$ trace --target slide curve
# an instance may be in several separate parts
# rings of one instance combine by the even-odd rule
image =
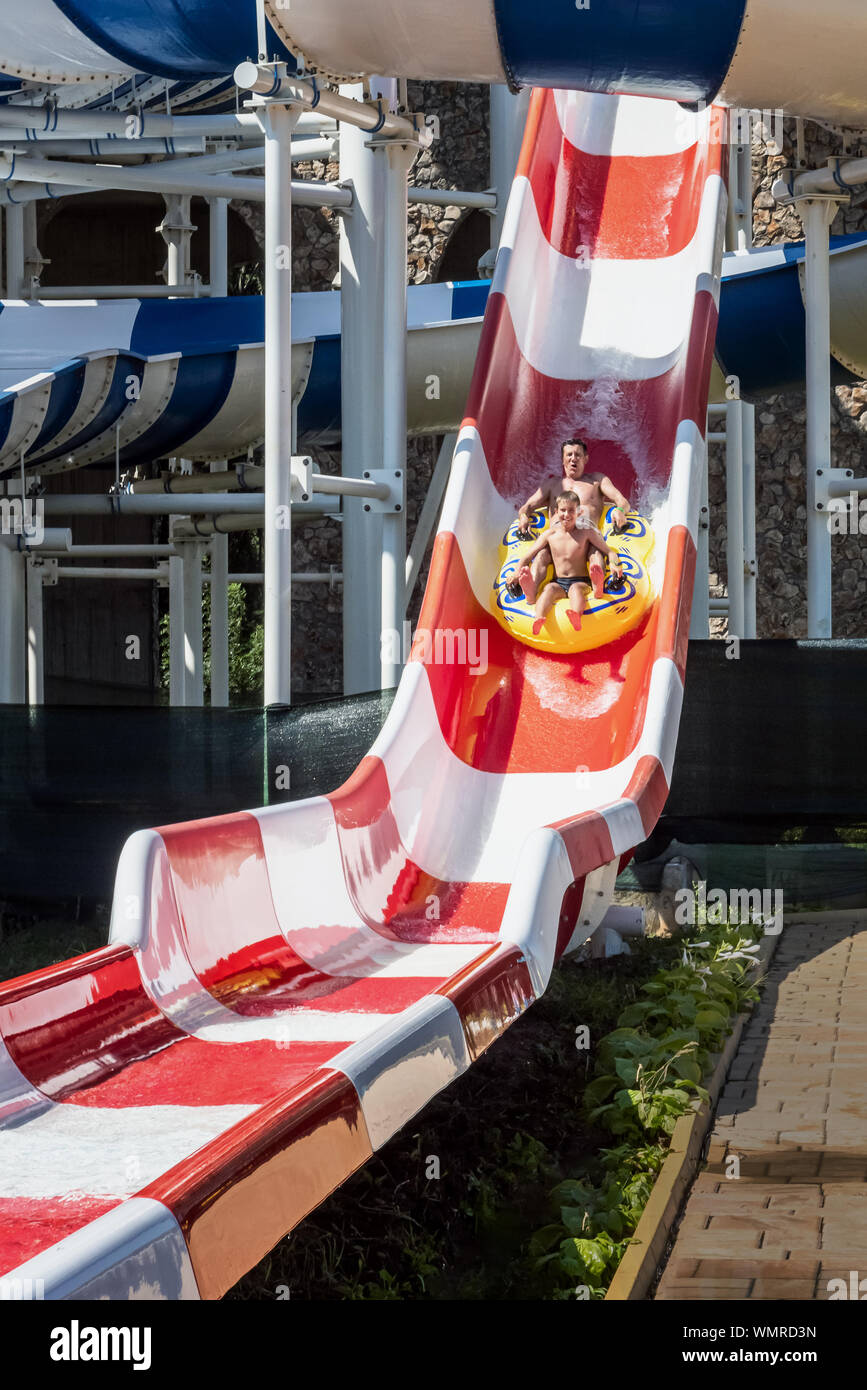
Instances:
[[[414,646],[383,732],[351,778],[331,795],[137,833],[125,845],[118,869],[109,946],[0,987],[0,1272],[41,1281],[45,1298],[216,1298],[478,1056],[545,990],[556,961],[587,938],[602,918],[619,868],[652,830],[668,794],[683,691],[709,375],[716,329],[725,201],[720,145],[709,142],[710,112],[687,117],[674,103],[540,90],[533,99]],[[588,440],[591,458],[654,524],[657,600],[638,628],[608,647],[568,657],[549,657],[514,643],[488,612],[499,541],[517,506],[558,460],[559,441],[577,432]]]

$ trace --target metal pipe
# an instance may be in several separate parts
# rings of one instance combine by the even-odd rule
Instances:
[[[266,524],[264,566],[264,706],[291,703],[291,566],[292,518],[291,514],[292,396],[291,321],[293,188],[290,176],[289,147],[297,113],[278,103],[261,112],[265,141],[265,178],[267,193],[265,208],[265,512]]]
[[[740,400],[729,402],[726,419],[726,503],[727,525],[726,548],[727,580],[729,603],[729,634],[744,637],[744,517],[743,494],[743,434],[740,411]]]
[[[46,515],[100,515],[104,514],[129,515],[195,515],[208,516],[229,511],[236,513],[262,512],[263,499],[261,494],[218,493],[207,496],[171,496],[163,494],[141,496],[136,494],[121,493],[109,496],[98,494],[53,494],[40,499],[44,503]],[[306,504],[299,504],[301,508],[315,509]]]
[[[77,545],[71,544],[62,551],[53,546],[49,547],[41,547],[40,553],[61,554],[68,559],[127,558],[143,558],[166,559],[178,553],[175,546],[168,544],[121,544],[112,545]],[[65,533],[71,536],[71,532]]]
[[[66,528],[44,528],[30,532],[25,521],[22,530],[5,533],[0,533],[0,546],[22,552],[38,552],[43,555],[48,549],[65,553],[71,549],[71,531]]]
[[[517,165],[529,101],[529,89],[523,89],[516,97],[504,84],[493,84],[490,89],[490,180],[497,199],[490,229],[491,242],[489,251],[483,259],[484,269],[492,272],[501,236],[506,205]]]
[[[292,583],[332,583],[343,582],[343,576],[340,571],[332,572],[304,572],[300,573],[292,572]],[[228,575],[229,583],[264,584],[264,575],[259,572],[248,572],[246,573],[232,573]],[[212,575],[203,572],[203,584],[213,584]]]
[[[229,703],[228,551],[228,535],[215,533],[210,544],[210,574],[201,577],[210,584],[210,702],[212,707],[227,707]],[[222,480],[226,478],[227,460],[211,462],[211,475]]]
[[[116,139],[97,140],[44,138],[39,144],[39,152],[43,157],[111,159],[138,158],[157,156],[192,156],[205,154],[205,137],[172,139],[142,139],[127,142]],[[25,139],[13,140],[6,137],[0,125],[0,144],[5,152],[20,155],[34,154],[34,142]]]
[[[25,648],[26,599],[25,560],[24,554],[6,546],[0,546],[0,704],[24,704],[26,697]]]
[[[741,406],[743,477],[744,563],[744,592],[743,635],[745,639],[754,640],[757,634],[757,575],[756,522],[756,463],[755,440],[755,406],[742,401]]]
[[[700,487],[699,510],[696,538],[696,562],[689,634],[690,639],[705,640],[709,638],[709,508],[708,453],[705,442],[700,461]]]
[[[405,568],[405,612],[411,601],[432,529],[441,506],[457,439],[457,433],[449,433],[444,436],[433,473],[417,523]]]
[[[444,190],[415,186],[408,189],[408,203],[442,207],[455,206],[461,208],[495,210],[498,205],[498,195],[488,191]]]
[[[185,702],[184,613],[184,564],[183,551],[181,547],[169,560],[169,636],[170,706],[182,706]]]
[[[206,298],[214,293],[212,287],[198,282],[187,284],[173,282],[163,285],[150,284],[140,285],[89,285],[67,286],[40,286],[36,293],[37,300],[72,300],[170,298]]]
[[[836,203],[823,199],[809,199],[799,206],[805,233],[806,390],[807,394],[807,571],[808,637],[830,639],[832,635],[831,537],[826,514],[819,506],[816,489],[817,477],[831,465],[830,278],[829,212],[836,210]]]
[[[27,661],[27,697],[29,705],[35,706],[44,704],[44,637],[43,614],[43,577],[44,571],[42,562],[34,557],[29,557],[27,564],[26,587]]]
[[[81,566],[59,565],[55,571],[57,578],[97,580],[104,579],[143,580],[155,580],[166,579],[165,570],[157,566],[151,567],[89,566]]]
[[[383,526],[380,659],[382,689],[390,689],[398,683],[402,666],[402,634],[406,605],[406,456],[407,416],[406,393],[407,371],[406,323],[407,315],[407,174],[416,150],[413,145],[391,142],[378,146],[375,157],[385,160],[385,220],[383,250],[383,355],[381,377],[383,432],[382,468],[401,480],[399,509],[383,513]]]
[[[384,160],[377,159],[363,131],[353,124],[340,124],[340,180],[353,189],[354,203],[351,215],[340,220],[339,233],[341,328],[341,462],[343,475],[358,478],[382,465],[381,377],[385,368],[382,339],[382,250],[384,231]],[[381,561],[383,525],[381,513],[365,513],[362,502],[349,498],[343,503],[343,573],[364,578],[364,582],[346,584],[343,599],[343,694],[354,695],[373,690],[380,684]],[[358,83],[342,90],[359,95],[363,88]]]
[[[239,88],[273,100],[308,108],[369,132],[374,131],[383,138],[398,137],[425,148],[431,143],[431,132],[414,120],[391,113],[385,103],[374,104],[356,100],[288,72],[284,64],[258,64],[248,61],[237,65],[233,78]]]
[[[861,495],[867,494],[867,478],[856,479],[851,477],[850,479],[830,482],[828,485],[828,491],[831,496],[846,496],[851,492]]]
[[[208,539],[216,535],[222,535],[235,532],[262,529],[265,525],[265,512],[237,515],[229,514],[221,515],[213,520],[193,521],[178,521],[174,527],[173,533],[179,540],[196,538]],[[260,495],[260,507],[263,501]]]
[[[184,662],[185,663],[184,702],[186,706],[201,707],[204,702],[203,671],[202,558],[202,548],[200,543],[188,541],[184,558],[183,585]]]
[[[844,196],[847,191],[867,182],[867,157],[853,160],[835,159],[828,166],[785,177],[778,178],[772,186],[771,192],[775,199],[782,202],[788,202],[817,195],[829,195]]]
[[[78,188],[115,189],[222,197],[260,202],[265,200],[265,179],[255,177],[197,173],[191,169],[185,172],[171,168],[172,162],[164,162],[157,166],[145,166],[131,169],[105,165],[55,161],[34,157],[0,157],[0,179],[74,185]],[[297,180],[292,183],[293,201],[301,207],[348,209],[352,202],[351,191],[335,183]]]
[[[209,286],[211,295],[220,297],[228,295],[228,201],[224,198],[209,199],[209,226],[210,236],[209,259]]]
[[[0,107],[0,132],[7,131],[9,140],[21,139],[28,142],[69,138],[118,140],[133,148],[138,140],[148,138],[171,139],[178,137],[228,138],[261,140],[261,129],[257,116],[250,112],[173,116],[155,112],[100,112],[9,104]],[[302,113],[297,123],[298,131],[315,132],[335,129],[335,121],[319,110]]]
[[[22,297],[24,286],[24,262],[25,258],[24,239],[24,207],[11,205],[6,210],[6,295],[8,299],[14,300]]]

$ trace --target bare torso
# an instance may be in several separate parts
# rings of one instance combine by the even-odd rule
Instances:
[[[566,532],[561,524],[557,523],[549,532],[547,539],[557,577],[561,578],[586,577],[587,571],[588,552],[596,549],[591,544],[591,535],[601,540],[597,533],[586,526],[577,526]]]
[[[584,510],[585,517],[594,527],[598,527],[606,500],[601,490],[601,484],[604,474],[584,474],[580,479],[571,479],[567,477],[552,479],[547,489],[545,500],[552,523],[556,512],[556,498],[563,492],[572,492],[577,496]]]

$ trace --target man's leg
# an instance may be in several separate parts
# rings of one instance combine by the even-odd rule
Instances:
[[[543,627],[548,614],[556,602],[562,595],[562,589],[557,583],[552,581],[543,591],[535,605],[533,628],[533,635],[539,635]]]

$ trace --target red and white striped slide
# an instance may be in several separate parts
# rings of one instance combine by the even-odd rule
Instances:
[[[459,436],[419,626],[420,632],[382,734],[347,784],[329,796],[135,834],[119,860],[110,944],[104,949],[0,986],[0,1274],[36,1282],[46,1298],[217,1298],[501,1034],[545,989],[557,959],[596,929],[620,866],[655,825],[668,792],[682,699],[709,374],[715,331],[726,196],[712,111],[692,115],[673,102],[537,91],[511,196],[464,427]],[[499,542],[517,507],[558,458],[559,441],[577,433],[589,441],[592,468],[606,472],[655,527],[658,597],[639,626],[611,646],[569,656],[548,656],[513,641],[488,610]]]

